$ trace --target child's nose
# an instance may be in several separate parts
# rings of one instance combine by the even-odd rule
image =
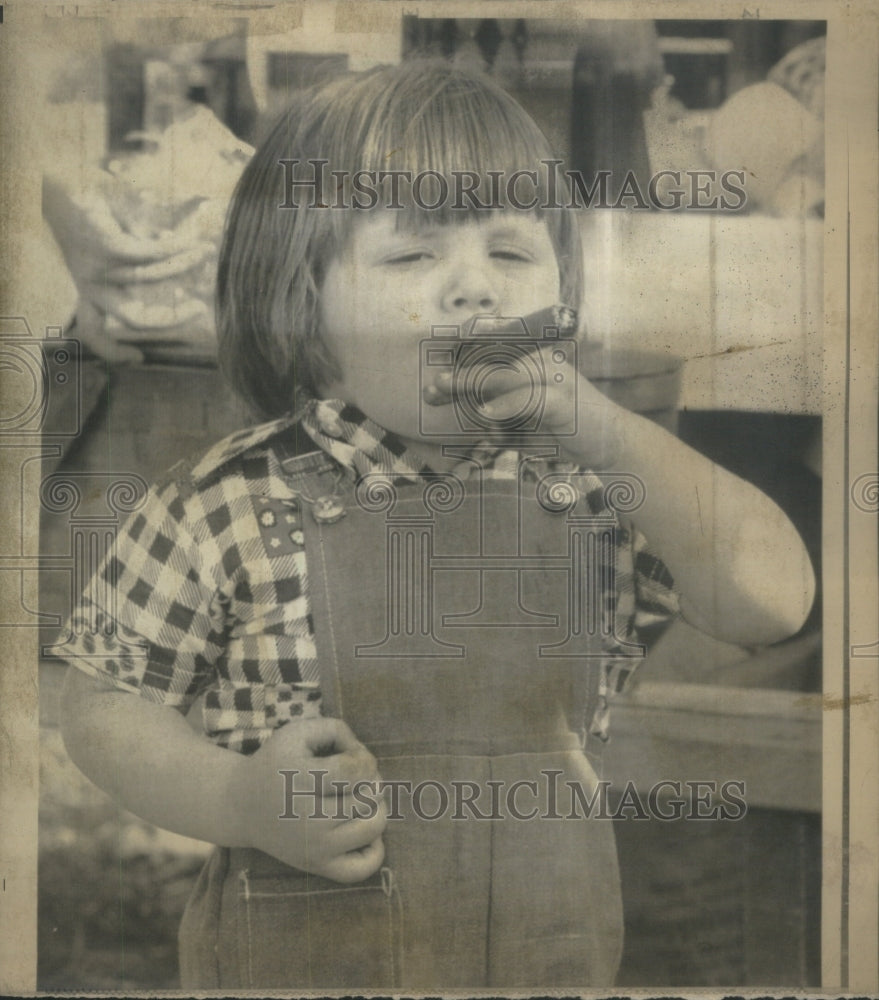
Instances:
[[[462,268],[452,277],[444,292],[442,304],[444,311],[471,314],[475,312],[494,312],[499,304],[499,297],[494,282],[484,268],[470,266]]]

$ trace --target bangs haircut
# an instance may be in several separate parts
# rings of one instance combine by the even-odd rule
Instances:
[[[326,268],[344,246],[353,225],[369,210],[395,211],[399,228],[445,225],[502,209],[529,211],[546,223],[560,273],[560,302],[579,308],[582,291],[582,257],[576,212],[560,206],[567,201],[563,173],[558,174],[558,193],[548,190],[546,161],[556,160],[545,136],[521,106],[492,80],[439,61],[418,59],[339,78],[301,93],[276,123],[242,174],[229,211],[218,266],[217,311],[221,369],[261,419],[280,417],[295,407],[297,393],[318,394],[318,386],[341,376],[341,370],[321,338],[319,297]],[[535,171],[538,183],[529,180],[527,200],[538,199],[534,210],[510,206],[506,181],[515,171]],[[358,196],[351,179],[366,172],[375,175],[375,206],[355,207]],[[414,198],[411,180],[377,177],[381,171],[431,175],[421,204]],[[473,175],[474,194],[483,209],[467,198],[464,207],[455,207],[455,186],[464,174]],[[423,207],[441,187],[443,177],[450,195],[435,208]],[[499,171],[501,182],[491,189],[489,171]]]

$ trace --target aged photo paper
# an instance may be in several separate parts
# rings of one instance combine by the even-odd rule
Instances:
[[[0,992],[135,995],[178,990],[440,994],[876,994],[879,981],[879,13],[876,3],[538,0],[286,0],[249,2],[10,2],[0,3],[0,517]]]

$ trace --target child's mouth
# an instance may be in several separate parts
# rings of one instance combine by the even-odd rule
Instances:
[[[473,380],[469,373],[476,364],[480,366],[480,395],[491,396],[490,382],[493,369],[500,371],[531,355],[542,346],[560,341],[571,342],[577,331],[577,312],[571,307],[556,305],[541,309],[524,317],[499,316],[495,314],[475,314],[457,329],[451,328],[449,338],[441,338],[444,350],[433,354],[443,358],[442,363],[435,365],[423,384],[422,398],[428,405],[439,405],[447,402]]]

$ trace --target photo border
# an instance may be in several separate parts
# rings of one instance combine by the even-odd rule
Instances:
[[[828,21],[826,144],[827,183],[824,262],[823,512],[824,594],[822,988],[857,993],[879,988],[879,786],[876,763],[879,758],[879,551],[877,547],[875,485],[879,467],[877,372],[879,368],[879,242],[876,121],[879,96],[879,9],[871,3],[811,2],[698,3],[669,1],[608,3],[513,0],[490,7],[499,16],[545,17],[814,19]],[[5,629],[0,677],[0,986],[8,994],[35,990],[38,757],[36,658],[36,629]],[[0,205],[3,222],[0,315],[15,316],[23,270],[34,261],[18,253],[19,239],[41,227],[40,180],[28,154],[38,121],[29,104],[28,75],[36,70],[21,56],[28,40],[39,36],[41,17],[79,19],[128,16],[230,16],[230,4],[197,2],[40,4],[13,0],[4,4],[0,35],[0,133],[6,138]],[[402,12],[447,17],[482,16],[487,8],[472,3],[411,1],[405,3],[343,0],[336,5],[308,0],[326,9],[328,27],[344,25],[346,34],[398,31]],[[286,17],[302,16],[305,0],[276,5],[246,4],[240,11],[259,32],[275,32]],[[18,483],[22,445],[0,448],[0,473],[5,483]],[[27,511],[20,551],[37,551],[37,506]],[[673,989],[677,995],[715,995],[722,992]],[[19,594],[3,591],[0,600],[18,602]]]

